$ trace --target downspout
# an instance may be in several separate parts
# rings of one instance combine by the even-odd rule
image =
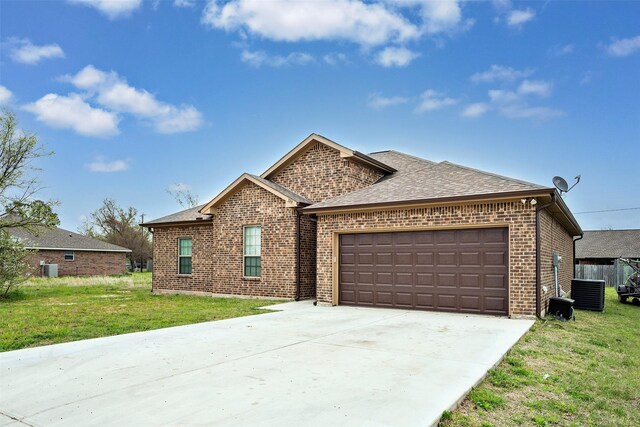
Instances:
[[[302,214],[300,210],[296,209],[296,288],[295,301],[300,301],[301,281],[301,218]]]
[[[576,269],[575,267],[576,265],[576,243],[577,241],[582,239],[584,235],[585,234],[581,234],[577,238],[573,240],[573,278],[576,279],[575,273]]]
[[[549,203],[536,207],[536,276],[536,316],[541,319],[541,270],[540,247],[540,227],[540,212],[555,203],[556,199],[556,194],[555,192],[551,194],[551,200]]]

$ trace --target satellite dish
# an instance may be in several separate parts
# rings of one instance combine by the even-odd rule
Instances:
[[[552,180],[553,183],[556,188],[561,192],[568,192],[569,189],[568,184],[565,179],[559,176],[554,176]]]
[[[570,188],[567,183],[566,180],[559,176],[554,176],[552,180],[553,183],[555,187],[559,190],[562,195],[562,193],[566,193],[569,191],[579,183],[582,175],[578,175],[575,177],[576,181]]]

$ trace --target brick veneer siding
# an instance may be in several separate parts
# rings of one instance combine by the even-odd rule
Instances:
[[[269,179],[312,201],[317,202],[325,200],[363,188],[372,184],[382,177],[382,173],[356,162],[340,157],[340,152],[323,144],[318,143],[309,147],[306,151],[291,163],[276,173]]]
[[[213,231],[211,222],[205,222],[200,224],[187,226],[155,227],[153,234],[153,264],[152,281],[153,289],[161,291],[166,290],[204,292],[211,292],[211,282],[213,271],[211,255],[213,241]],[[178,239],[186,237],[192,238],[192,275],[178,275]]]
[[[536,284],[535,209],[529,205],[523,205],[519,200],[514,202],[491,203],[377,211],[373,212],[318,215],[317,232],[317,296],[319,301],[332,303],[333,257],[338,255],[333,253],[333,233],[347,230],[384,229],[392,230],[406,227],[421,227],[430,228],[472,225],[509,225],[509,279],[510,295],[509,314],[515,316],[535,316],[536,298]]]
[[[316,292],[316,220],[306,215],[301,215],[301,228],[300,226],[301,236],[301,290],[300,294],[301,298],[315,298]]]
[[[541,234],[540,247],[541,287],[547,286],[547,293],[541,288],[541,309],[546,311],[549,299],[555,295],[554,271],[553,266],[553,252],[557,252],[562,256],[562,261],[559,268],[558,279],[559,286],[566,292],[570,292],[571,282],[573,275],[573,237],[564,229],[560,223],[556,220],[546,211],[542,211],[540,215],[540,230]]]
[[[84,276],[107,275],[118,275],[126,273],[126,253],[120,252],[74,251],[74,261],[68,261],[64,260],[64,253],[67,251],[59,250],[40,250],[30,256],[30,262],[36,275],[42,275],[42,269],[39,262],[44,260],[46,264],[58,264],[58,276]]]
[[[255,296],[278,297],[291,298],[295,297],[296,276],[296,209],[285,207],[285,201],[251,182],[247,182],[243,187],[217,208],[213,218],[213,242],[210,255],[213,261],[213,275],[211,291],[215,293],[236,294]],[[261,278],[243,278],[243,227],[249,225],[261,225]]]

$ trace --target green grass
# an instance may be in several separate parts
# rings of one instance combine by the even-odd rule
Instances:
[[[444,427],[455,426],[637,426],[640,419],[640,306],[619,304],[614,288],[607,288],[605,313],[577,311],[575,322],[561,322],[552,320],[538,321],[495,369],[491,370],[484,381],[470,393],[457,410],[446,413],[439,424]]]
[[[257,314],[269,312],[258,308],[282,301],[232,298],[217,298],[177,295],[151,295],[151,273],[135,273],[131,275],[117,277],[61,278],[53,279],[33,278],[6,299],[0,299],[0,351],[4,351],[120,334]]]

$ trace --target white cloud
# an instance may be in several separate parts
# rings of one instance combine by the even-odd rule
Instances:
[[[387,97],[382,96],[380,93],[374,93],[369,95],[367,104],[370,108],[377,109],[381,109],[406,103],[409,99],[404,97],[399,96]]]
[[[71,93],[67,96],[52,94],[47,94],[35,102],[24,106],[24,109],[36,115],[36,119],[54,128],[66,128],[71,129],[82,135],[106,137],[114,135],[118,133],[118,117],[115,113],[93,107],[87,103],[80,95]]]
[[[190,105],[183,105],[177,106],[160,101],[148,91],[131,86],[115,72],[105,72],[88,65],[74,76],[65,75],[61,79],[69,82],[81,89],[87,90],[91,95],[95,95],[96,102],[112,111],[131,114],[139,118],[150,120],[155,130],[161,133],[174,133],[194,130],[202,124],[202,117],[200,112],[194,107]]]
[[[529,105],[526,99],[526,95],[535,93],[536,92],[518,93],[512,91],[502,90],[490,90],[488,93],[492,103],[502,115],[508,118],[521,119],[533,119],[540,120],[560,117],[566,114],[563,111],[547,107],[533,107]]]
[[[556,56],[556,57],[569,55],[569,54],[573,53],[575,48],[574,44],[565,44],[567,45],[562,45],[556,46],[550,49],[549,51],[549,55],[552,56]]]
[[[0,85],[0,105],[4,105],[9,103],[13,96],[12,92],[9,89],[2,85]]]
[[[174,6],[182,8],[191,8],[195,6],[195,1],[193,0],[174,0]]]
[[[610,44],[606,47],[607,51],[610,56],[619,57],[625,57],[630,55],[640,50],[640,35],[635,37],[615,40]]]
[[[534,19],[536,14],[531,8],[520,10],[512,10],[507,14],[506,21],[507,25],[511,27],[521,27],[526,23]]]
[[[476,83],[481,82],[508,81],[513,81],[530,75],[533,71],[528,69],[522,70],[512,69],[514,68],[493,64],[487,71],[475,73],[470,77],[471,81]]]
[[[274,55],[270,55],[263,51],[255,51],[243,50],[241,54],[241,60],[250,65],[258,68],[264,65],[274,67],[279,67],[289,65],[305,65],[314,62],[314,58],[310,54],[299,52],[295,52],[291,53],[286,56]]]
[[[467,105],[464,109],[461,114],[463,117],[474,118],[479,117],[486,113],[491,108],[488,104],[480,102]]]
[[[94,89],[107,83],[108,82],[112,83],[118,80],[116,73],[107,73],[97,69],[93,65],[88,65],[75,75],[74,76],[66,75],[61,77],[60,80],[69,82],[78,88],[83,89]]]
[[[362,45],[373,46],[393,41],[400,42],[420,37],[420,29],[399,13],[389,9],[380,3],[367,3],[356,0],[296,1],[286,0],[232,0],[220,6],[215,0],[211,0],[205,8],[201,21],[209,27],[229,31],[247,32],[253,35],[277,41],[348,40]]]
[[[458,100],[448,97],[444,94],[430,89],[422,93],[421,97],[421,101],[415,111],[419,113],[441,109],[450,106],[457,104]]]
[[[61,47],[57,44],[35,45],[28,39],[11,39],[7,42],[10,47],[11,51],[10,55],[13,61],[20,63],[32,65],[37,63],[44,59],[59,58],[63,58],[65,55]]]
[[[104,14],[110,19],[116,19],[130,16],[132,12],[139,8],[142,4],[142,0],[66,0],[71,4],[83,5],[85,6],[92,7]]]
[[[552,89],[552,84],[548,82],[542,81],[536,81],[524,80],[518,88],[518,93],[523,95],[527,95],[531,94],[536,95],[542,97],[547,97],[551,95]]]
[[[103,157],[97,157],[95,161],[92,162],[85,165],[86,168],[93,172],[110,173],[123,171],[129,169],[129,163],[124,160],[115,160],[110,162],[105,160]]]
[[[591,83],[593,79],[593,72],[589,71],[588,71],[586,72],[585,72],[579,82],[581,85],[585,85]]]
[[[462,14],[459,0],[388,0],[386,2],[399,6],[419,8],[422,20],[421,29],[428,34],[433,34],[453,31],[459,28],[462,23]]]
[[[341,53],[337,53],[333,52],[335,53],[330,53],[325,55],[322,57],[324,62],[330,65],[334,65],[345,64],[349,62],[347,57],[345,54]]]
[[[377,63],[385,67],[403,67],[408,65],[415,59],[421,55],[403,47],[387,47],[378,53],[375,59]]]

